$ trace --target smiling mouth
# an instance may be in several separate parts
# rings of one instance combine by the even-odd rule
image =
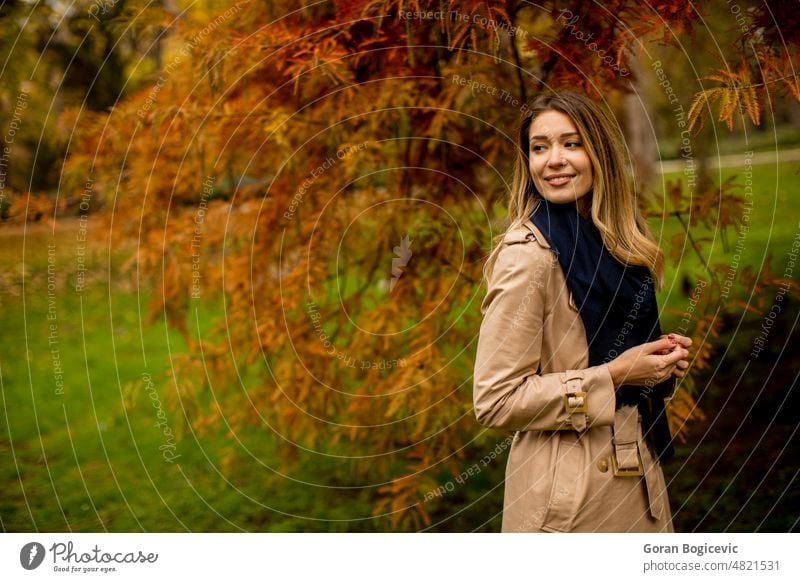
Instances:
[[[543,178],[547,183],[554,186],[561,186],[566,184],[570,182],[575,176],[574,174],[560,174]]]

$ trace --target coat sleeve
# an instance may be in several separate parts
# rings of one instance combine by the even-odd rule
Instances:
[[[613,383],[607,364],[577,370],[540,374],[540,359],[546,308],[546,296],[553,268],[558,266],[551,251],[528,239],[508,242],[508,235],[496,261],[481,309],[483,315],[478,342],[474,373],[473,395],[476,418],[483,426],[514,431],[545,430],[584,430],[592,426],[612,425],[614,420],[615,395]]]

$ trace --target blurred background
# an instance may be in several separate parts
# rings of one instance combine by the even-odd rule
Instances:
[[[665,467],[677,532],[789,532],[798,528],[798,350],[800,211],[791,198],[800,186],[800,81],[796,70],[800,20],[797,2],[614,0],[610,2],[376,1],[26,1],[0,4],[0,389],[0,527],[7,532],[36,531],[499,531],[508,434],[479,427],[472,411],[472,370],[483,296],[482,265],[505,223],[519,121],[531,99],[544,90],[582,90],[609,108],[627,136],[641,204],[667,258],[667,282],[659,294],[663,329],[692,336],[692,369],[668,407],[678,453]]]

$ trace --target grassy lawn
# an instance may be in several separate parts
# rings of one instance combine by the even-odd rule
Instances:
[[[754,204],[750,213],[750,230],[741,240],[741,256],[738,269],[749,266],[757,270],[767,259],[767,255],[771,252],[773,271],[778,275],[782,274],[786,261],[786,254],[793,238],[800,230],[800,210],[791,199],[792,195],[800,190],[800,163],[786,163],[779,166],[753,166],[753,176]],[[682,291],[683,277],[691,273],[691,280],[694,284],[698,275],[708,281],[708,275],[704,272],[700,259],[687,243],[677,265],[667,256],[666,284],[659,294],[659,305],[663,308],[662,327],[667,328],[676,326],[688,304],[688,298]],[[711,240],[701,242],[705,260],[710,264],[718,263],[734,267],[733,259],[739,234],[730,229],[727,234],[727,252],[724,246],[721,233],[699,229],[692,232],[695,238],[705,237]],[[667,252],[673,235],[685,231],[676,217],[670,217],[663,223],[652,221],[651,225],[657,237],[662,240],[662,248]],[[733,175],[738,175],[737,182],[742,183],[744,179],[744,169],[726,168],[719,170],[720,179],[724,180]],[[682,174],[667,174],[662,178],[674,181],[681,178]],[[744,194],[740,188],[737,193]]]
[[[200,440],[190,431],[176,437],[182,425],[180,408],[168,405],[168,392],[174,388],[166,377],[171,355],[187,351],[181,334],[167,328],[162,318],[150,327],[140,323],[149,292],[128,287],[118,273],[110,274],[114,284],[109,288],[107,246],[101,240],[92,244],[87,258],[86,284],[81,292],[76,291],[76,221],[63,220],[53,237],[48,226],[31,224],[24,239],[25,289],[22,293],[23,231],[0,230],[0,270],[3,274],[0,316],[1,341],[0,370],[4,414],[0,419],[0,445],[3,455],[1,480],[0,521],[3,531],[272,531],[326,531],[375,527],[372,519],[361,522],[327,522],[360,514],[369,517],[371,506],[358,495],[350,495],[346,512],[319,494],[319,489],[289,481],[275,473],[274,445],[261,429],[237,435],[254,458],[230,475],[218,466],[221,451],[232,444],[223,427]],[[196,306],[201,330],[222,312],[211,299]],[[324,463],[295,478],[321,481],[325,470]],[[48,248],[54,243],[53,268],[48,276]],[[121,261],[112,258],[113,269]]]

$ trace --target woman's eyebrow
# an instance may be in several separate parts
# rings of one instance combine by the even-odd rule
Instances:
[[[539,140],[545,140],[549,139],[549,136],[543,135],[535,135],[537,136],[532,136],[530,141]],[[573,136],[579,136],[578,132],[565,132],[567,133],[563,133],[558,137],[563,138]]]

